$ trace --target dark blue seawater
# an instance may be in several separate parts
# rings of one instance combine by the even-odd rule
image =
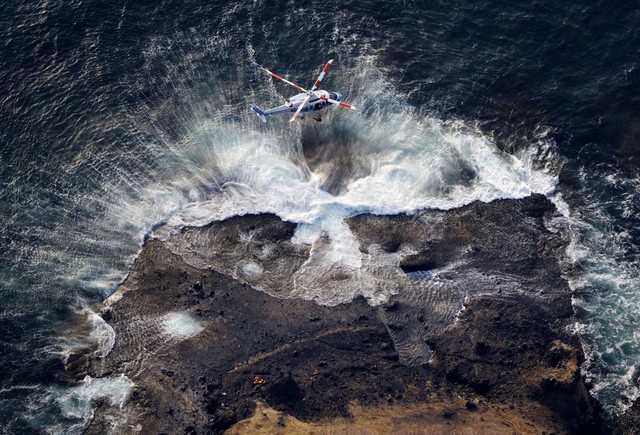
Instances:
[[[296,92],[272,81],[254,66],[262,64],[305,86],[311,83],[328,57],[336,57],[325,88],[342,92],[361,114],[335,110],[328,117],[326,136],[351,140],[354,133],[377,145],[435,143],[444,136],[458,157],[443,152],[441,166],[463,168],[432,179],[430,163],[405,169],[409,174],[424,172],[423,192],[405,191],[407,209],[428,205],[449,208],[475,200],[522,196],[533,190],[548,194],[565,213],[575,238],[566,257],[567,276],[576,293],[577,333],[581,335],[588,359],[584,367],[594,394],[611,414],[621,413],[638,395],[640,348],[640,278],[638,268],[640,252],[640,8],[631,3],[530,1],[526,2],[472,1],[406,2],[361,1],[113,2],[7,1],[0,6],[0,423],[7,432],[79,431],[90,414],[89,398],[103,395],[118,401],[108,387],[69,380],[64,372],[65,353],[74,345],[98,340],[94,329],[80,327],[90,315],[86,308],[110,295],[127,272],[144,239],[159,224],[180,217],[182,224],[201,223],[207,216],[187,212],[211,200],[225,183],[260,179],[260,168],[240,168],[253,148],[239,145],[255,142],[296,163],[305,140],[304,127],[291,126],[282,118],[264,126],[248,109],[252,104],[275,105]],[[483,157],[502,155],[506,160],[495,167],[506,180],[503,185],[489,184]],[[343,187],[359,177],[352,169],[333,162],[329,171],[344,174]],[[369,205],[372,210],[401,210],[396,202]],[[379,164],[379,150],[353,158]]]

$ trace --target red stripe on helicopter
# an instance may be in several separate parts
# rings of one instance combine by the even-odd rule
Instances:
[[[274,73],[269,71],[270,74],[279,79],[284,80],[285,80],[284,78]]]
[[[266,70],[268,73],[277,78],[290,84],[299,89],[304,89],[299,86],[294,84],[295,83],[290,82],[282,77],[268,70]]]
[[[340,102],[337,102],[338,105],[349,108],[352,108],[352,106],[348,104]],[[327,98],[322,96],[319,96],[320,99],[326,101],[330,102],[331,101]]]

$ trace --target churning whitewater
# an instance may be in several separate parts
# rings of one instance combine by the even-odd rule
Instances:
[[[544,138],[513,155],[500,151],[492,140],[473,127],[459,121],[444,122],[409,106],[390,84],[385,83],[372,60],[362,60],[351,69],[340,73],[352,78],[351,91],[362,110],[354,113],[332,113],[325,125],[302,125],[295,130],[275,119],[265,127],[253,120],[245,125],[227,121],[222,116],[196,123],[177,144],[171,144],[170,162],[163,163],[174,170],[163,182],[149,184],[138,191],[136,200],[123,203],[123,209],[148,219],[141,207],[153,210],[157,220],[137,223],[140,228],[156,227],[151,236],[166,240],[186,226],[198,226],[240,215],[270,213],[298,225],[293,242],[313,246],[313,254],[296,279],[298,284],[291,295],[330,305],[347,302],[360,294],[377,305],[391,296],[363,283],[370,282],[363,264],[372,260],[363,258],[356,239],[343,220],[362,213],[389,215],[427,209],[452,209],[478,200],[486,202],[503,198],[522,198],[537,192],[552,197],[558,176],[541,159],[553,154],[553,144]],[[339,292],[323,278],[336,269],[348,272],[353,278],[348,286],[343,280]],[[324,163],[311,168],[304,150],[322,147]],[[248,264],[241,275],[260,274],[260,264]],[[345,143],[331,138],[336,132],[351,139]],[[398,253],[387,260],[398,264],[400,257]],[[188,245],[176,250],[193,251]],[[122,214],[119,207],[111,220]],[[322,237],[326,237],[321,246],[315,244]]]

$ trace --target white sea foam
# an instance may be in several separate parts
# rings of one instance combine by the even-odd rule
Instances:
[[[57,401],[64,416],[70,418],[76,418],[87,420],[92,416],[93,412],[91,404],[94,400],[102,398],[107,398],[112,406],[123,407],[130,394],[134,384],[128,377],[124,375],[105,378],[93,378],[87,375],[80,385],[64,392],[58,397]]]
[[[91,312],[89,315],[89,321],[92,327],[90,335],[90,339],[97,344],[97,348],[95,355],[102,358],[107,356],[112,350],[116,340],[116,334],[112,327],[105,322],[98,314]]]
[[[196,319],[188,313],[176,312],[171,312],[162,317],[162,329],[164,333],[172,337],[180,339],[185,339],[190,338],[200,333],[205,327]]]
[[[249,282],[258,280],[262,275],[264,269],[262,265],[254,261],[250,261],[245,263],[241,267],[241,277]]]

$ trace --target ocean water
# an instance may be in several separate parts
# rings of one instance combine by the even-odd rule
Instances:
[[[330,305],[350,300],[362,290],[371,303],[381,303],[392,294],[373,286],[354,285],[351,292],[333,294],[330,285],[313,286],[314,278],[336,268],[352,271],[357,283],[375,279],[343,219],[360,213],[391,214],[427,208],[451,209],[476,201],[524,197],[535,192],[547,195],[562,209],[574,236],[566,255],[567,276],[574,290],[577,321],[572,329],[580,335],[587,357],[584,367],[594,394],[612,416],[623,411],[638,394],[640,279],[638,268],[640,196],[640,76],[638,66],[640,8],[595,1],[588,4],[545,2],[402,2],[392,9],[382,1],[320,2],[101,2],[17,1],[0,5],[0,326],[0,422],[7,432],[78,432],[91,413],[91,398],[104,397],[122,407],[133,381],[123,378],[68,380],[62,363],[70,346],[94,341],[103,355],[113,346],[113,331],[86,307],[109,296],[126,274],[147,236],[167,238],[181,229],[245,213],[270,212],[299,225],[293,241],[316,246],[313,260],[297,279],[296,295]],[[305,87],[312,83],[328,58],[336,60],[321,88],[340,92],[360,110],[327,109],[320,124],[308,119],[294,125],[276,118],[263,125],[249,107],[278,105],[296,91],[267,77],[255,64],[270,68]],[[202,327],[182,312],[153,323],[168,337],[191,336]],[[245,264],[240,272],[247,280],[259,280],[262,272],[258,264]],[[69,334],[67,329],[85,318],[88,332]],[[329,243],[319,244],[320,234],[327,234]]]

